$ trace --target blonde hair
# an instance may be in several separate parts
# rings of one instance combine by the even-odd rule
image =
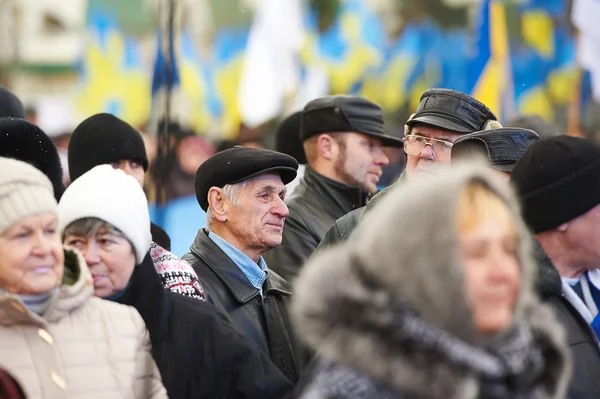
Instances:
[[[498,224],[504,225],[509,230],[511,234],[517,235],[517,228],[512,214],[506,202],[497,194],[488,187],[480,182],[471,182],[462,189],[458,200],[457,219],[458,229],[460,233],[471,232],[483,223],[491,220]]]

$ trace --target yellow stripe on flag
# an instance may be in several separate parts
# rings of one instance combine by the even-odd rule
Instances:
[[[504,5],[499,1],[492,0],[490,4],[490,11],[489,20],[491,56],[473,90],[473,97],[474,97],[488,106],[496,116],[502,115],[502,95],[506,84],[507,68],[509,68],[508,59],[509,46],[506,25],[506,21]]]

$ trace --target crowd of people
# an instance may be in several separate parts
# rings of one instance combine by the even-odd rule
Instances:
[[[39,127],[29,121],[17,96],[0,87],[0,398],[105,398],[498,399],[568,398],[591,399],[600,397],[600,247],[600,146],[588,139],[559,134],[541,121],[529,126],[517,121],[502,125],[489,107],[464,93],[438,88],[426,90],[400,136],[388,134],[380,105],[354,95],[333,95],[315,99],[279,125],[275,150],[237,145],[203,159],[187,186],[203,215],[184,255],[171,253],[169,234],[151,221],[151,207],[144,186],[152,165],[142,133],[110,113],[90,116],[72,131],[67,152],[69,177],[65,180],[57,147]],[[390,148],[404,151],[406,170],[383,190],[379,182],[390,161]]]

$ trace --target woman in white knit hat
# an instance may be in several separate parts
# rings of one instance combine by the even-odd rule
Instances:
[[[267,357],[237,332],[218,309],[206,301],[200,301],[166,290],[162,285],[149,253],[151,245],[150,222],[146,196],[135,178],[109,165],[100,165],[83,174],[68,187],[59,204],[60,231],[65,244],[78,248],[82,252],[93,277],[96,296],[135,307],[143,318],[149,331],[154,358],[161,373],[169,397],[178,399],[239,397],[244,398],[281,399],[292,389],[291,384]]]
[[[25,163],[11,159],[0,158],[0,364],[19,380],[28,398],[86,398],[90,397],[131,398],[166,398],[166,392],[150,352],[149,338],[143,321],[134,308],[100,300],[93,296],[93,284],[84,260],[77,251],[63,247],[58,232],[57,204],[54,198],[52,184],[40,171]]]

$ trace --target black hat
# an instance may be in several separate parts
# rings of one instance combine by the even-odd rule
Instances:
[[[199,204],[205,212],[208,208],[208,192],[211,187],[223,187],[227,184],[234,184],[268,172],[279,172],[283,183],[287,184],[296,178],[298,166],[297,160],[290,156],[275,151],[237,146],[217,153],[205,161],[197,170],[194,181],[196,196]]]
[[[533,143],[517,163],[511,175],[511,180],[515,185],[521,201],[524,220],[535,234],[552,229],[572,220],[585,213],[600,203],[600,145],[588,139],[568,136],[557,136]]]
[[[70,138],[68,150],[68,158],[70,177],[73,182],[82,175],[96,166],[124,159],[136,160],[142,163],[145,171],[149,168],[144,142],[140,133],[130,125],[111,114],[101,113],[90,117],[77,126]]]
[[[510,120],[504,126],[525,128],[526,129],[530,129],[534,131],[542,138],[547,138],[556,136],[561,135],[556,126],[546,121],[537,115],[523,115]]]
[[[516,163],[525,152],[529,145],[541,138],[533,131],[528,129],[514,128],[500,128],[466,134],[455,141],[452,150],[452,160],[468,157],[472,154],[482,154],[487,158],[493,168],[506,172],[511,172]]]
[[[25,162],[33,166],[45,174],[52,183],[56,200],[58,201],[64,192],[63,173],[61,162],[57,149],[51,139],[37,126],[23,119],[6,117],[8,118],[0,118],[0,156],[7,158],[11,158]]]
[[[357,132],[381,140],[383,146],[403,147],[403,140],[384,134],[384,124],[381,106],[377,104],[358,96],[344,95],[334,95],[318,98],[308,103],[303,109],[300,138],[304,141],[312,136],[324,133],[345,132]]]
[[[21,102],[13,93],[2,87],[0,87],[0,118],[7,117],[11,117],[25,119],[26,117],[25,111],[23,106]]]
[[[299,164],[306,164],[307,161],[300,135],[302,116],[302,111],[298,111],[288,116],[279,126],[276,134],[275,145],[276,151],[292,156],[297,160]]]
[[[422,94],[419,105],[413,117],[406,124],[411,128],[416,124],[420,123],[430,125],[452,131],[462,133],[469,133],[484,130],[486,122],[490,120],[498,120],[491,110],[482,103],[470,96],[464,93],[447,89],[428,89]]]

